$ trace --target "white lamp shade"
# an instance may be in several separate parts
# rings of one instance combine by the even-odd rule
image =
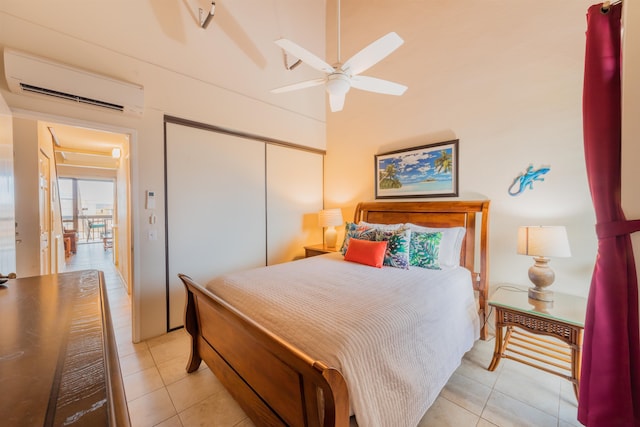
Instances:
[[[542,257],[570,257],[571,255],[565,226],[521,226],[518,230],[518,244],[517,253],[519,254]]]
[[[343,219],[341,209],[336,208],[334,209],[326,209],[319,212],[318,216],[318,220],[319,226],[323,227],[336,226],[342,225]]]

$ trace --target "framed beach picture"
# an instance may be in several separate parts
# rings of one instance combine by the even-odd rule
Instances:
[[[437,197],[458,196],[458,140],[452,140],[375,155],[375,199],[396,198]]]

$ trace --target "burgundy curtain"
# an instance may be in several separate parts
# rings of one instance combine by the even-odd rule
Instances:
[[[587,15],[587,27],[583,106],[584,145],[588,179],[597,221],[598,251],[587,306],[577,420],[588,426],[640,426],[640,345],[637,278],[631,244],[630,233],[640,230],[640,221],[626,221],[621,206],[621,19],[622,3],[611,6],[605,14],[599,5],[590,6]]]

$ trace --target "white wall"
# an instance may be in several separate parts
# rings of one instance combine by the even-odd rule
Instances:
[[[390,31],[396,31],[406,42],[398,50],[364,74],[396,81],[410,87],[402,97],[393,97],[352,90],[347,94],[344,112],[327,114],[326,206],[344,206],[347,217],[358,201],[374,199],[374,154],[453,139],[460,139],[460,197],[466,199],[487,198],[491,200],[490,245],[490,283],[507,282],[528,285],[527,269],[533,264],[532,258],[516,254],[516,234],[518,225],[567,225],[572,258],[551,260],[551,265],[556,272],[555,290],[587,295],[596,252],[595,218],[586,179],[582,132],[582,86],[584,67],[586,12],[592,0],[567,1],[535,0],[478,2],[471,0],[455,0],[444,3],[403,0],[369,6],[365,0],[353,0],[342,4],[342,55],[344,60],[371,41]],[[535,183],[533,188],[514,198],[507,193],[510,183],[530,164],[552,166],[544,181]],[[332,27],[328,24],[327,57],[335,55]],[[330,1],[327,12],[328,22],[333,22],[334,7]]]
[[[627,219],[640,219],[640,200],[638,186],[640,179],[640,170],[637,165],[640,158],[640,122],[638,118],[640,114],[640,68],[640,3],[627,0],[624,4],[623,14],[624,35],[623,40],[623,78],[622,83],[623,87],[622,110],[623,117],[622,136],[622,205]],[[632,237],[637,272],[640,276],[640,233],[634,233]]]
[[[64,0],[39,4],[13,0],[0,2],[0,46],[9,47],[143,85],[145,89],[145,110],[141,118],[83,108],[8,92],[4,81],[0,81],[0,91],[13,111],[29,110],[45,115],[47,120],[59,119],[68,124],[93,125],[102,129],[110,128],[123,133],[131,133],[133,260],[134,339],[144,339],[164,332],[166,323],[164,276],[165,252],[164,219],[163,115],[166,114],[317,148],[325,149],[325,115],[321,88],[291,94],[273,95],[268,89],[316,76],[316,72],[302,66],[287,72],[282,65],[282,52],[272,41],[285,35],[316,52],[324,52],[324,3],[316,0],[261,2],[242,0],[220,3],[213,22],[206,31],[197,25],[197,6],[205,7],[210,2],[190,0],[175,2],[110,2],[107,8],[102,2]],[[142,208],[145,190],[155,190],[158,200],[156,225],[149,224]],[[158,241],[146,240],[150,227],[157,228]]]
[[[16,271],[15,226],[14,170],[13,145],[13,129],[11,113],[9,107],[2,96],[0,94],[0,273],[5,276]]]
[[[13,118],[14,152],[15,193],[16,237],[16,272],[19,277],[28,277],[40,274],[40,230],[38,202],[39,198],[38,141],[37,123],[27,119]]]

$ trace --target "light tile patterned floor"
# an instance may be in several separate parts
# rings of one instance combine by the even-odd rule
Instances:
[[[196,373],[186,375],[185,368],[189,354],[189,337],[182,329],[136,344],[131,342],[131,304],[122,282],[111,261],[111,250],[104,251],[102,244],[79,244],[77,254],[68,259],[66,266],[67,271],[96,268],[104,271],[131,421],[134,427],[158,426],[171,427],[209,426],[216,427],[243,427],[254,426],[243,412],[204,364]],[[433,405],[420,422],[419,427],[496,427],[527,426],[544,427],[548,426],[559,427],[582,426],[576,419],[577,407],[571,384],[560,378],[505,359],[494,373],[486,370],[492,355],[494,341],[478,341],[466,356]]]

